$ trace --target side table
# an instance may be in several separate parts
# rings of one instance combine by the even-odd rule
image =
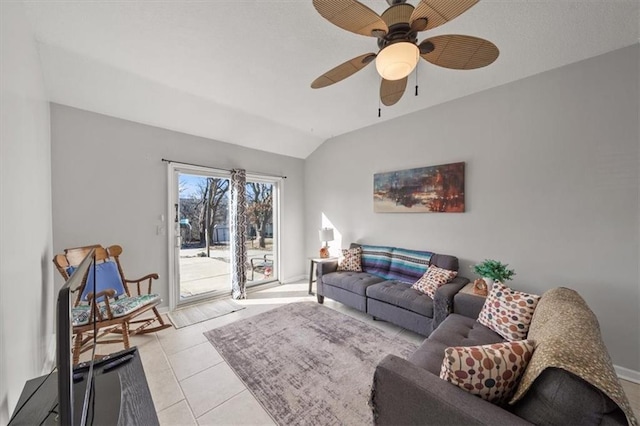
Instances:
[[[312,285],[314,281],[313,276],[314,278],[314,268],[316,264],[320,264],[328,262],[334,262],[338,260],[338,257],[321,258],[311,257],[310,259],[309,257],[310,263],[309,288],[309,294],[311,295],[315,294],[312,291]]]
[[[468,283],[458,292],[460,293],[467,294],[478,297],[486,298],[488,296],[486,295],[481,295],[474,293],[473,288],[474,290],[474,282],[472,281]]]

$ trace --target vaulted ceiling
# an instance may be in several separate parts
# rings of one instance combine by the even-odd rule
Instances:
[[[378,118],[379,77],[373,64],[345,80],[324,89],[310,89],[310,83],[327,70],[360,54],[377,51],[375,39],[350,33],[328,22],[317,13],[310,0],[104,1],[30,1],[25,4],[38,44],[50,101],[138,122],[304,159],[326,139],[632,44],[639,42],[640,4],[637,0],[483,0],[455,20],[419,35],[419,40],[441,34],[465,34],[484,38],[496,44],[501,53],[495,64],[472,71],[449,70],[421,61],[418,67],[419,96],[414,96],[415,75],[410,76],[407,92],[395,106],[382,108],[382,117]],[[389,6],[385,0],[361,1],[380,14]]]

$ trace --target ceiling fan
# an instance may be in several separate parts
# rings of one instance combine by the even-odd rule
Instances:
[[[484,67],[494,62],[499,54],[498,48],[491,42],[480,38],[464,35],[442,35],[428,38],[417,44],[417,34],[444,24],[460,15],[476,4],[480,0],[423,0],[415,7],[404,0],[386,0],[390,6],[380,15],[356,0],[313,0],[313,4],[320,15],[337,26],[353,33],[377,38],[378,53],[366,53],[343,63],[321,75],[311,83],[311,87],[315,89],[328,86],[347,78],[375,60],[377,69],[382,78],[380,89],[380,99],[384,105],[391,106],[398,102],[404,93],[407,83],[407,77],[413,70],[421,57],[432,64],[451,69],[466,70]]]

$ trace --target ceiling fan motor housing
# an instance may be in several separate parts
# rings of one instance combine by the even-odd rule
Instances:
[[[383,36],[378,38],[377,44],[380,49],[394,43],[404,41],[413,43],[417,43],[417,32],[412,29],[409,21],[414,8],[411,4],[406,4],[403,0],[386,9],[381,16],[382,20],[387,24],[389,31]],[[390,4],[393,0],[388,0]]]

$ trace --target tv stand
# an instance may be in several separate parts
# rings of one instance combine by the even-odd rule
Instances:
[[[94,424],[141,425],[158,425],[159,423],[139,355],[135,350],[135,356],[129,361],[120,365],[116,368],[103,372],[103,366],[96,367],[96,394]],[[57,405],[57,371],[49,376],[43,376],[27,381],[17,404],[16,411],[10,421],[9,425],[31,425],[35,424],[54,425],[60,425],[57,415],[49,411]],[[73,385],[75,396],[82,396],[86,383],[86,379]],[[104,392],[108,389],[117,389],[118,384],[120,388],[120,397],[114,397],[113,393]],[[31,399],[22,407],[30,395]]]

